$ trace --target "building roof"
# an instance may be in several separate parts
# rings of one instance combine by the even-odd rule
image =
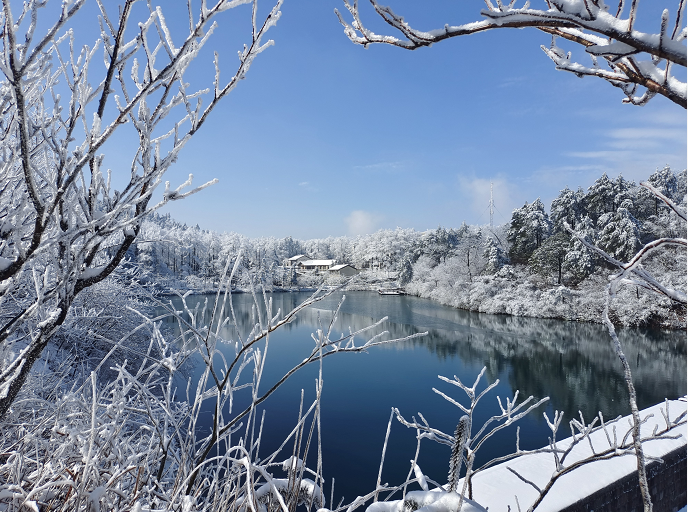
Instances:
[[[356,268],[349,264],[341,264],[330,267],[329,271],[337,271],[342,269],[345,267],[350,267],[355,270],[355,269]]]
[[[332,259],[328,259],[324,260],[307,260],[299,263],[303,266],[329,266],[333,265],[336,260]]]
[[[288,259],[288,261],[295,261],[301,258],[305,258],[306,256],[302,254],[291,257],[291,258]]]

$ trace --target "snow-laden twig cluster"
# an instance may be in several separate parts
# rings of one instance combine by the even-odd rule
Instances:
[[[480,478],[490,478],[495,475],[480,475],[482,471],[499,463],[508,463],[506,469],[516,475],[520,481],[536,490],[537,494],[529,498],[516,496],[518,507],[524,506],[530,512],[536,509],[562,478],[565,485],[567,475],[586,465],[618,457],[635,456],[634,421],[629,418],[627,427],[620,422],[621,416],[608,422],[600,411],[591,421],[586,421],[581,412],[579,418],[572,418],[568,423],[572,436],[562,441],[557,439],[563,420],[563,411],[554,411],[553,418],[543,411],[544,418],[551,432],[548,442],[541,448],[527,450],[520,447],[520,426],[516,427],[516,446],[512,453],[492,459],[477,469],[473,468],[475,456],[480,447],[496,432],[513,424],[548,400],[544,398],[536,401],[531,397],[519,403],[517,390],[511,399],[507,398],[505,403],[498,397],[499,413],[492,416],[478,429],[472,429],[472,419],[478,403],[483,396],[498,385],[498,379],[480,392],[477,387],[485,371],[484,367],[471,387],[467,386],[457,377],[450,379],[440,376],[441,380],[454,385],[465,391],[471,405],[465,405],[437,390],[433,390],[464,412],[459,420],[453,436],[431,427],[421,413],[410,421],[404,418],[396,408],[392,409],[384,444],[376,491],[360,497],[347,510],[352,510],[372,499],[373,503],[367,507],[367,512],[460,512],[486,511],[483,505],[491,496],[473,495],[473,482],[480,482]],[[417,446],[406,481],[393,487],[380,483],[391,423],[394,416],[405,426],[416,430]],[[451,447],[447,484],[440,484],[425,476],[417,463],[422,439],[429,439]],[[663,419],[651,431],[645,426],[646,431],[638,441],[641,445],[654,441],[682,438],[680,427],[686,426],[686,412],[670,414],[670,403],[667,399],[660,412]],[[552,471],[544,482],[537,482],[517,468],[514,460],[523,456],[533,456],[537,454],[551,456],[554,462]],[[649,414],[640,420],[640,425],[647,424],[654,414]],[[422,490],[407,490],[413,484],[418,484]],[[465,462],[466,469],[463,480],[460,473]],[[391,499],[398,492],[403,493],[400,499]],[[488,488],[494,490],[494,481]]]
[[[467,386],[456,376],[452,379],[438,376],[443,381],[459,387],[469,399],[470,405],[466,406],[435,388],[432,390],[457,407],[464,413],[459,420],[454,435],[447,434],[430,426],[422,413],[418,413],[420,421],[413,417],[411,421],[404,418],[397,408],[393,408],[390,418],[390,426],[394,415],[402,425],[416,430],[417,446],[406,481],[399,486],[391,487],[386,484],[382,485],[380,478],[389,435],[389,426],[383,449],[377,486],[375,491],[363,497],[359,497],[360,505],[372,498],[374,502],[367,508],[367,512],[397,512],[422,510],[459,511],[485,511],[478,503],[479,497],[473,500],[471,481],[475,474],[494,463],[531,452],[519,450],[505,457],[491,461],[477,471],[473,469],[476,454],[482,445],[498,431],[513,424],[547,401],[548,397],[535,401],[533,395],[518,403],[519,392],[516,391],[513,398],[506,398],[505,404],[497,397],[500,413],[492,416],[479,428],[473,429],[473,417],[478,404],[482,398],[500,383],[496,380],[481,391],[476,390],[486,370],[484,367],[471,387]],[[449,462],[448,484],[441,485],[424,475],[418,464],[421,442],[424,438],[452,447]],[[458,488],[461,469],[465,462],[466,471],[461,490]],[[421,485],[422,491],[407,491],[408,486],[413,483]],[[398,500],[389,500],[398,491],[402,491],[402,498]],[[383,501],[377,501],[382,493],[387,493]],[[428,482],[436,486],[434,490],[429,489]]]
[[[180,294],[181,311],[171,304],[158,303],[168,311],[142,322],[142,331],[150,334],[147,346],[140,346],[130,361],[120,357],[132,332],[119,339],[78,387],[68,376],[70,366],[33,373],[3,422],[0,451],[0,506],[3,510],[44,509],[68,511],[190,511],[293,512],[298,505],[314,510],[325,506],[320,427],[320,403],[323,386],[322,359],[340,352],[362,352],[376,345],[390,343],[383,332],[364,338],[384,320],[350,333],[336,336],[334,328],[343,298],[329,323],[313,333],[314,346],[304,358],[274,383],[262,381],[272,333],[294,319],[299,312],[335,292],[317,292],[290,312],[273,311],[271,298],[254,290],[253,321],[248,333],[242,331],[232,300],[230,281],[240,266],[241,257],[225,265],[224,285],[213,300],[191,307],[187,304],[188,294]],[[265,413],[259,407],[295,372],[311,363],[320,365],[313,402],[308,404],[303,390],[297,423],[275,451],[266,454],[261,451]],[[202,366],[192,383],[181,369],[193,358]],[[162,320],[173,317],[178,325],[178,335],[161,332]],[[102,367],[110,366],[115,378],[97,381]],[[314,471],[306,466],[307,459],[317,461]],[[286,479],[274,476],[275,471],[285,471]],[[223,334],[231,331],[232,339],[224,339]]]
[[[57,329],[65,320],[77,294],[107,277],[121,264],[139,234],[143,217],[168,202],[186,197],[214,183],[215,179],[193,189],[192,176],[176,189],[166,183],[161,201],[153,205],[151,197],[186,143],[197,133],[219,101],[233,90],[245,76],[255,58],[273,43],[265,37],[280,17],[281,0],[277,0],[262,23],[258,23],[256,1],[218,0],[211,5],[202,0],[199,11],[179,5],[188,15],[188,34],[173,32],[167,24],[162,7],[126,0],[118,11],[110,3],[97,1],[100,36],[92,45],[77,46],[76,16],[86,0],[75,0],[48,14],[48,2],[28,1],[21,5],[6,1],[0,13],[0,112],[0,304],[7,313],[0,326],[0,417],[6,413],[32,367]],[[235,73],[226,81],[220,81],[219,54],[215,53],[215,77],[212,89],[194,89],[184,78],[191,63],[203,53],[224,12],[244,4],[251,4],[253,9],[247,45],[240,52]],[[114,134],[130,128],[139,143],[130,149],[130,168],[109,170],[102,150]],[[57,15],[43,35],[36,30],[43,18]],[[102,51],[103,65],[97,62]]]
[[[638,31],[635,27],[639,2],[633,1],[626,10],[626,2],[620,1],[617,7],[607,5],[604,0],[546,0],[543,9],[532,9],[528,0],[519,7],[514,0],[508,2],[485,0],[487,8],[481,11],[482,20],[459,25],[446,25],[442,28],[426,31],[416,30],[389,7],[380,5],[376,0],[370,0],[377,14],[388,24],[401,34],[403,38],[375,33],[363,24],[357,0],[343,0],[352,18],[350,23],[336,10],[337,15],[349,40],[365,46],[374,43],[384,43],[412,50],[451,38],[499,28],[516,28],[533,27],[552,35],[552,44],[541,48],[553,60],[557,69],[571,72],[579,76],[596,76],[621,89],[625,95],[624,102],[642,106],[657,93],[686,108],[687,100],[686,85],[673,75],[672,66],[686,67],[686,53],[685,0],[679,0],[673,18],[668,9],[664,10],[657,24],[658,33],[652,34]],[[557,38],[579,44],[590,55],[592,63],[586,66],[572,60],[571,53],[563,50],[557,45]],[[605,60],[606,67],[600,66],[599,57]]]

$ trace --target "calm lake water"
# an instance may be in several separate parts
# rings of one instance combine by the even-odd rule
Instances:
[[[600,325],[483,314],[452,309],[424,299],[405,296],[380,296],[374,292],[345,292],[346,299],[334,328],[339,333],[361,328],[387,316],[388,320],[375,332],[389,331],[389,340],[428,330],[427,336],[409,341],[372,348],[367,354],[337,354],[325,359],[322,413],[323,466],[327,485],[324,493],[329,499],[332,477],[336,478],[335,503],[344,495],[345,503],[374,489],[390,410],[394,406],[409,420],[420,411],[433,427],[452,434],[462,412],[432,391],[433,386],[466,405],[469,401],[460,389],[439,380],[436,376],[457,377],[470,386],[484,366],[488,368],[479,390],[498,379],[501,384],[482,399],[474,424],[479,425],[498,410],[496,396],[511,397],[518,388],[521,398],[550,396],[550,401],[520,421],[522,449],[545,446],[549,432],[541,412],[564,411],[566,422],[580,411],[587,420],[601,411],[606,419],[630,413],[620,362],[614,354],[606,330]],[[618,333],[632,364],[639,408],[686,395],[686,331],[623,329]],[[266,392],[286,371],[309,354],[313,346],[311,335],[321,325],[327,326],[342,292],[313,305],[271,337],[261,389]],[[267,402],[262,456],[275,449],[296,423],[301,392],[304,388],[307,405],[315,397],[314,384],[318,369],[316,364],[292,376]],[[383,474],[383,483],[403,483],[416,450],[415,432],[393,421]],[[418,463],[425,474],[441,483],[446,482],[450,448],[424,439]],[[475,460],[478,466],[494,457],[512,452],[515,447],[515,425],[503,430],[484,445]],[[245,337],[251,324],[252,297],[247,293],[233,296],[242,333]],[[273,294],[274,310],[289,311],[310,296],[306,292]],[[204,295],[187,298],[190,307],[205,299]],[[236,339],[233,330],[222,333],[226,339]],[[570,430],[562,426],[561,439]],[[290,457],[292,445],[281,460]],[[235,351],[227,347],[228,356]]]

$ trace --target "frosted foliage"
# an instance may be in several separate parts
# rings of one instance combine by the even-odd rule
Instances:
[[[194,60],[210,51],[213,32],[231,13],[224,13],[249,1],[218,0],[209,8],[204,0],[197,10],[183,5],[169,6],[188,18],[180,30],[169,28],[162,10],[127,0],[119,8],[111,2],[97,2],[93,24],[100,28],[99,37],[83,46],[76,14],[87,16],[84,0],[78,0],[53,7],[54,2],[19,2],[14,12],[8,1],[1,12],[0,103],[3,114],[0,119],[0,302],[7,318],[0,331],[0,388],[6,391],[0,399],[0,416],[6,413],[30,369],[69,314],[78,294],[108,277],[125,260],[132,257],[145,217],[166,203],[184,198],[214,183],[216,179],[194,189],[192,175],[177,187],[162,179],[188,141],[198,132],[216,105],[244,79],[254,59],[273,43],[265,37],[280,17],[280,0],[261,22],[256,14],[246,21],[246,42],[231,76],[220,79],[219,54],[215,52],[215,75],[210,88],[191,86],[185,73]],[[124,132],[122,140],[138,140],[138,145],[117,145],[117,152],[132,164],[110,168],[104,150],[115,133]],[[163,185],[162,199],[155,205],[151,195]]]
[[[567,222],[569,225],[574,226],[579,222],[584,207],[581,203],[584,193],[580,188],[577,192],[571,191],[568,187],[560,192],[559,196],[552,201],[550,208],[550,216],[553,226],[556,231],[565,231],[563,222]]]
[[[602,228],[597,243],[600,248],[619,260],[626,261],[630,260],[640,247],[639,235],[640,227],[638,222],[631,214],[627,208],[620,207],[615,213],[604,214],[599,218],[598,223]]]
[[[449,488],[450,491],[455,491],[457,487],[462,463],[464,459],[464,452],[467,440],[470,435],[470,425],[468,415],[463,415],[457,425],[454,435],[454,441],[450,458],[450,466],[448,478]]]
[[[398,35],[377,34],[366,25],[359,10],[359,2],[344,0],[344,5],[350,14],[348,20],[340,12],[336,13],[347,37],[353,42],[367,47],[371,44],[387,44],[410,50],[434,44],[450,38],[503,28],[535,28],[551,36],[551,43],[540,47],[554,63],[556,69],[570,72],[579,77],[591,76],[599,78],[620,89],[625,103],[636,105],[644,105],[658,94],[685,108],[687,100],[686,83],[681,81],[685,75],[686,53],[685,1],[678,0],[675,10],[665,9],[654,24],[659,33],[645,33],[637,30],[635,24],[641,4],[636,2],[608,5],[605,1],[569,0],[558,2],[542,1],[532,8],[530,0],[522,3],[485,0],[487,8],[479,12],[480,20],[458,24],[446,23],[442,27],[431,30],[420,30],[413,27],[390,7],[381,5],[375,0],[371,0],[374,10]],[[572,57],[572,52],[559,46],[562,41],[575,48],[582,46],[590,61],[583,64]],[[676,65],[683,69],[674,75]]]
[[[177,294],[181,307],[139,293],[165,312],[152,320],[139,315],[142,322],[111,344],[90,373],[75,379],[73,361],[54,344],[40,359],[3,422],[0,432],[0,510],[22,511],[30,501],[41,509],[68,512],[110,511],[269,512],[318,509],[326,506],[323,485],[320,404],[323,382],[322,359],[341,353],[360,353],[378,345],[417,338],[425,332],[395,340],[378,328],[387,318],[340,336],[333,333],[334,320],[312,334],[313,342],[302,360],[269,385],[261,383],[271,335],[306,309],[332,294],[318,291],[291,311],[273,311],[271,298],[254,290],[252,311],[235,310],[229,284],[240,263],[240,257],[225,263],[222,292],[192,308],[187,304],[188,295]],[[318,367],[314,388],[304,391],[294,426],[274,452],[261,447],[265,416],[256,412],[291,375],[310,364]],[[165,335],[159,328],[171,319],[176,325],[178,334]],[[188,360],[194,360],[194,380],[188,379]],[[101,329],[88,333],[97,340],[104,337]],[[114,299],[116,288],[100,294]],[[333,315],[338,316],[343,297]],[[88,293],[95,293],[100,285],[92,287]],[[222,337],[224,332],[232,333],[230,339]],[[138,333],[133,345],[129,340]]]
[[[484,273],[489,274],[495,274],[509,261],[503,250],[493,238],[488,238],[484,251],[483,257],[486,263]]]
[[[513,211],[511,225],[507,235],[507,239],[510,244],[509,256],[512,261],[519,263],[527,263],[527,262],[534,250],[536,250],[551,233],[551,223],[545,209],[544,205],[539,198],[530,204],[526,203],[522,208]]]
[[[564,262],[566,271],[570,272],[575,281],[581,281],[595,270],[595,256],[585,246],[580,240],[574,238],[571,250],[566,254]],[[593,226],[592,220],[586,215],[580,222],[575,225],[575,229],[577,233],[591,243],[595,243],[597,239],[597,235]]]
[[[613,210],[613,201],[615,194],[613,184],[605,173],[602,177],[598,179],[588,188],[588,192],[586,196],[586,207],[594,221],[605,213],[607,213]]]

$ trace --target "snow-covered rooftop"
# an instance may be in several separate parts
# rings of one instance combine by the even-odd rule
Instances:
[[[326,259],[322,260],[307,260],[300,262],[302,266],[329,266],[333,265],[336,260],[332,259]]]
[[[295,261],[301,258],[307,257],[305,255],[301,254],[294,256],[288,259],[288,261]]]

